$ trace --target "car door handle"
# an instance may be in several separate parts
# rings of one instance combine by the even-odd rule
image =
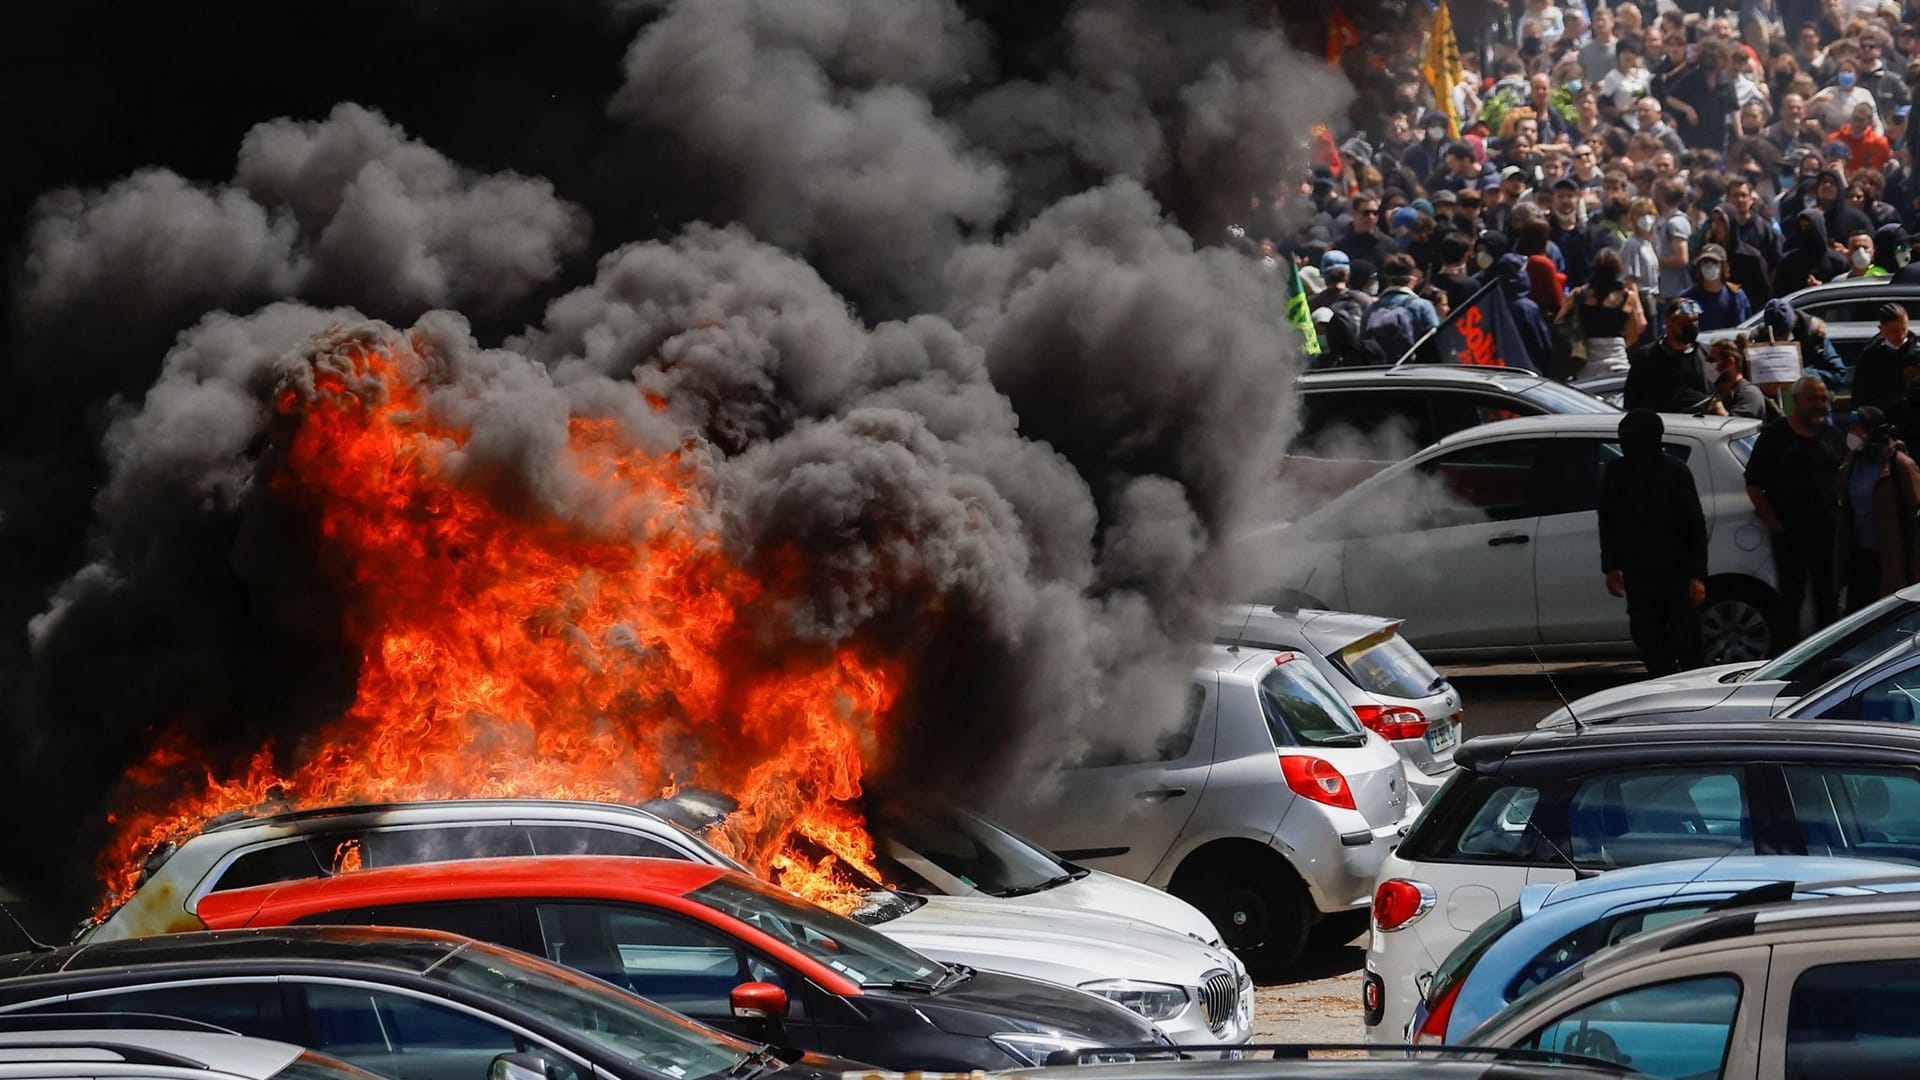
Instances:
[[[1165,787],[1136,792],[1136,798],[1152,802],[1181,797],[1187,793],[1186,787]]]
[[[1522,545],[1530,542],[1530,536],[1526,534],[1504,534],[1488,539],[1488,546]]]

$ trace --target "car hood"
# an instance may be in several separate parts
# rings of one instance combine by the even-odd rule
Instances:
[[[1033,906],[1002,900],[931,896],[915,911],[872,928],[932,959],[1073,986],[1101,980],[1130,979],[1192,987],[1201,985],[1208,971],[1229,971],[1237,976],[1241,967],[1226,950],[1213,948],[1193,938],[1140,922],[1089,912]]]
[[[1739,680],[1736,676],[1759,669],[1761,662],[1747,662],[1707,667],[1602,690],[1571,702],[1572,717],[1568,707],[1557,708],[1537,725],[1543,728],[1570,726],[1574,715],[1582,721],[1613,720],[1635,715],[1693,712],[1739,702],[1747,706],[1740,716],[1728,719],[1748,719],[1770,715],[1772,704],[1787,684],[1773,681],[1754,683]]]
[[[1192,905],[1160,889],[1101,871],[1092,870],[1075,880],[1037,892],[994,901],[1003,905],[1011,904],[1040,909],[1073,911],[1141,922],[1213,945],[1220,944],[1219,932],[1204,915]]]
[[[1154,1024],[1110,1000],[1064,986],[992,971],[975,971],[971,978],[936,994],[908,991],[867,989],[864,994],[886,997],[906,1003],[933,1025],[949,1033],[984,1038],[1000,1032],[1062,1033],[1107,1045],[1149,1045],[1166,1041]]]

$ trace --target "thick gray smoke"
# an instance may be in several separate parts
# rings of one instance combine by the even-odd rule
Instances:
[[[63,189],[46,194],[33,211],[14,313],[16,324],[40,358],[37,375],[48,382],[88,377],[87,365],[117,361],[124,352],[216,308],[247,309],[280,297],[355,304],[380,315],[412,314],[433,306],[459,306],[487,313],[510,305],[555,278],[567,256],[581,249],[587,237],[587,219],[544,180],[466,170],[369,109],[342,103],[323,122],[267,121],[246,134],[231,181],[201,186],[163,168],[148,169],[99,190]]]
[[[54,795],[58,810],[80,818],[156,725],[184,726],[202,745],[243,753],[270,739],[285,747],[352,693],[352,637],[309,570],[321,539],[270,491],[274,388],[313,362],[312,338],[398,340],[430,363],[430,408],[473,434],[454,466],[511,511],[602,532],[631,529],[567,468],[569,418],[614,418],[638,448],[693,457],[732,557],[772,576],[777,558],[803,553],[801,579],[748,614],[754,644],[772,650],[856,641],[881,644],[909,662],[911,681],[873,779],[881,798],[981,797],[984,775],[1022,783],[1097,744],[1145,744],[1176,718],[1187,671],[1211,636],[1216,606],[1248,592],[1227,540],[1258,513],[1292,423],[1293,336],[1276,279],[1213,238],[1215,219],[1301,161],[1307,125],[1344,105],[1344,88],[1240,8],[1093,0],[1074,5],[1059,40],[1003,42],[946,0],[702,0],[672,5],[638,34],[609,110],[648,139],[658,165],[703,178],[710,222],[608,250],[589,281],[550,300],[541,319],[491,349],[453,311],[429,311],[403,332],[362,317],[434,305],[480,309],[513,302],[554,278],[586,233],[583,219],[542,180],[469,173],[371,113],[346,105],[321,124],[274,120],[248,135],[231,184],[202,188],[157,168],[101,191],[51,194],[40,209],[16,319],[39,336],[117,304],[153,322],[226,305],[180,338],[155,386],[110,426],[90,564],[59,587],[33,627],[33,665],[17,721],[22,775],[52,775],[77,755],[84,775]],[[1048,69],[1028,79],[1001,76],[1010,57]],[[185,252],[174,274],[145,273],[169,252]]]

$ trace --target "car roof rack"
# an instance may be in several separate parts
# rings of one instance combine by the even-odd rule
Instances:
[[[1442,1055],[1510,1062],[1514,1061],[1604,1069],[1631,1076],[1634,1072],[1626,1065],[1564,1052],[1542,1050],[1442,1044],[1404,1045],[1363,1043],[1257,1042],[1228,1046],[1245,1060],[1264,1053],[1271,1060],[1306,1060],[1318,1054],[1364,1052],[1375,1055],[1434,1057]],[[1045,1065],[1120,1064],[1138,1060],[1165,1059],[1170,1052],[1180,1061],[1207,1059],[1217,1060],[1222,1047],[1217,1045],[1152,1044],[1055,1051],[1047,1057]],[[1126,1057],[1127,1061],[1113,1060]]]
[[[236,1031],[216,1025],[183,1017],[154,1013],[103,1011],[76,1011],[69,1012],[36,1012],[29,1014],[0,1015],[0,1033],[24,1033],[64,1029],[97,1030],[167,1031],[227,1035],[238,1035]]]

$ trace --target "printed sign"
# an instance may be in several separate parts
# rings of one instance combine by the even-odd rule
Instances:
[[[1751,382],[1762,386],[1792,383],[1802,375],[1801,351],[1797,345],[1755,345],[1749,347],[1747,354],[1751,369]]]

